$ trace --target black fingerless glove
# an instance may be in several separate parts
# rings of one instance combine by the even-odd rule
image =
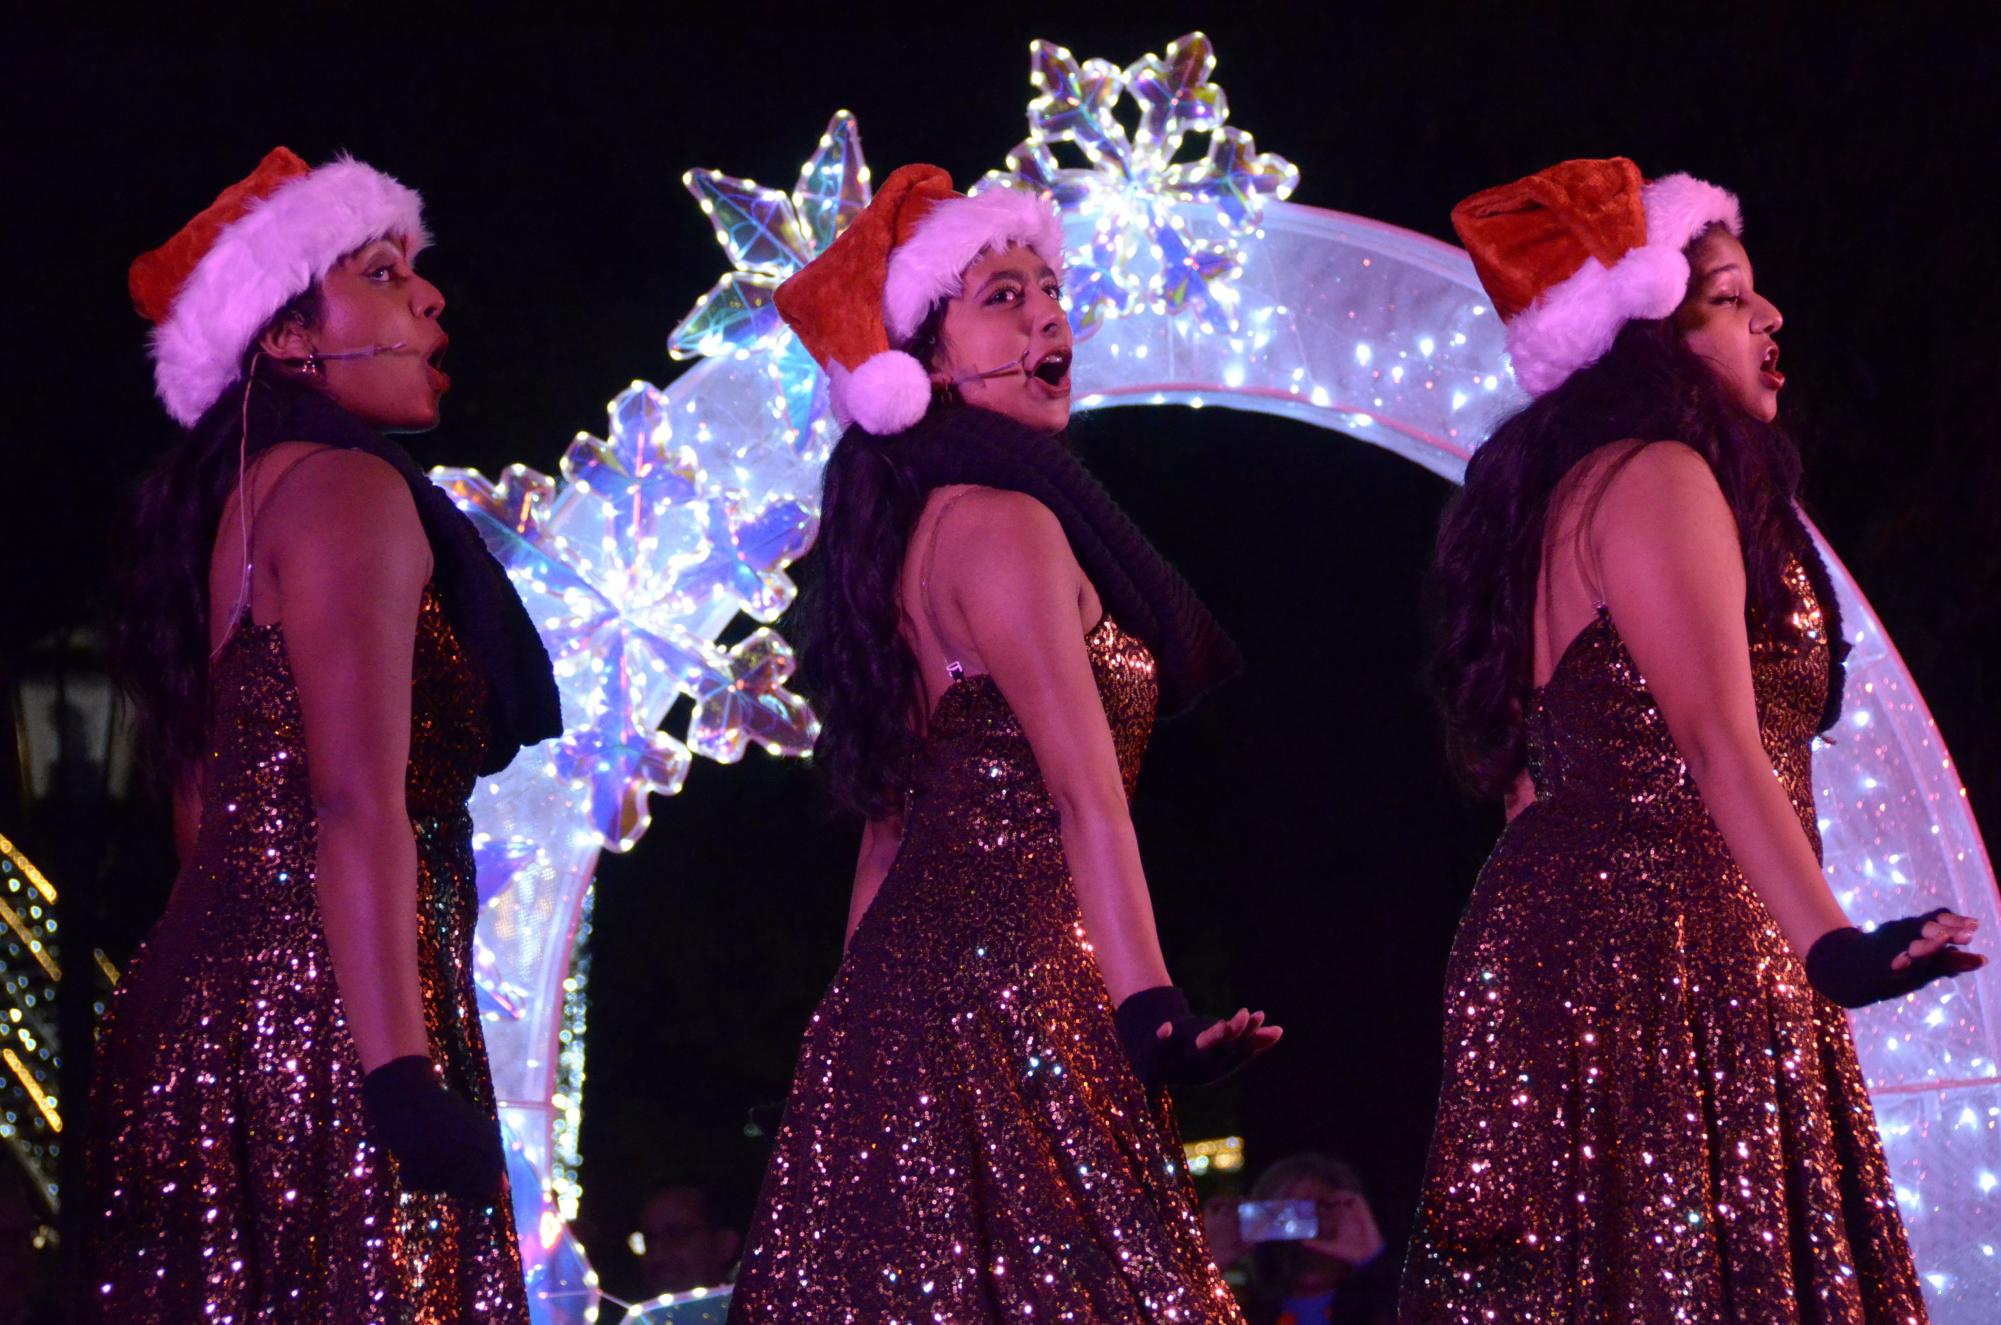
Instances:
[[[450,1195],[471,1202],[489,1202],[501,1195],[504,1158],[499,1130],[495,1121],[438,1081],[427,1056],[412,1055],[395,1059],[367,1074],[362,1083],[364,1114],[371,1138],[394,1156],[403,1185],[415,1191]]]
[[[1114,1019],[1121,1042],[1138,1076],[1147,1087],[1208,1085],[1233,1073],[1254,1055],[1246,1039],[1204,1049],[1196,1047],[1197,1037],[1220,1020],[1193,1012],[1184,993],[1176,986],[1160,986],[1136,992],[1117,1006]],[[1172,1033],[1164,1039],[1157,1034],[1162,1023],[1171,1023]]]
[[[1921,915],[1888,921],[1868,933],[1852,926],[1832,930],[1815,942],[1804,960],[1808,981],[1815,990],[1843,1007],[1856,1008],[1902,996],[1938,978],[1958,973],[1963,967],[1951,948],[1913,960],[1903,970],[1892,970],[1891,962],[1922,936],[1923,926],[1946,912],[1944,907]]]

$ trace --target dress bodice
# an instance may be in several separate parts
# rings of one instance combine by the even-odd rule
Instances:
[[[205,804],[310,807],[302,712],[280,625],[260,625],[245,621],[236,626],[211,668],[208,771]],[[489,740],[483,677],[457,640],[435,592],[427,589],[421,602],[412,664],[411,733],[406,798],[413,819],[463,811]]]
[[[1527,760],[1538,803],[1601,810],[1649,819],[1701,816],[1705,813],[1686,766],[1655,701],[1608,612],[1603,609],[1567,646],[1547,683],[1537,692],[1526,719]],[[1794,561],[1785,578],[1797,601],[1789,623],[1794,638],[1781,638],[1751,622],[1751,670],[1760,731],[1764,746],[1811,839],[1818,843],[1811,786],[1811,747],[1826,699],[1831,665],[1823,614],[1804,566]]]
[[[952,682],[936,702],[917,761],[912,809],[943,802],[957,811],[996,812],[1011,817],[1024,811],[1053,813],[1024,730],[990,675],[971,673]],[[1086,637],[1087,649],[1111,733],[1126,793],[1131,796],[1153,726],[1159,698],[1155,659],[1145,644],[1106,614]]]

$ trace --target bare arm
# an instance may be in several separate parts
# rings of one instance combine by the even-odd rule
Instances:
[[[1756,715],[1746,620],[1746,579],[1735,520],[1708,466],[1694,450],[1677,443],[1659,443],[1642,449],[1612,479],[1591,518],[1588,544],[1601,576],[1600,591],[1732,856],[1795,950],[1802,958],[1821,935],[1847,924],[1761,739]]]
[[[316,889],[337,987],[365,1071],[405,1056],[429,1054],[417,957],[416,847],[405,801],[415,629],[431,556],[412,499],[402,479],[383,461],[351,451],[321,460],[312,485],[290,485],[264,517],[275,536],[272,552],[284,639],[300,697],[317,836]]]
[[[1011,493],[980,493],[960,504],[961,517],[939,532],[942,542],[936,586],[962,617],[979,656],[1022,725],[1060,817],[1063,848],[1096,959],[1115,1005],[1137,991],[1170,984],[1111,734],[1089,660],[1079,607],[1085,581],[1056,518],[1035,500]]]
[[[856,867],[844,943],[851,941],[858,925],[874,899],[900,847],[902,825],[898,818],[866,821]]]

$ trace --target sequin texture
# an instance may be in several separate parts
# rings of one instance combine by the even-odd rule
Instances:
[[[808,1028],[732,1303],[733,1325],[887,1322],[1242,1322],[1207,1250],[1169,1104],[1143,1089],[1125,1060],[1062,853],[1057,815],[1021,727],[989,677],[964,676],[941,696],[920,755],[901,847]],[[1154,662],[1144,645],[1106,617],[1086,641],[1129,795],[1150,733],[1158,698]]]
[[[320,1322],[445,1325],[471,1321],[526,1324],[528,1316],[508,1199],[486,1207],[401,1190],[392,1160],[367,1141],[361,1112],[359,1060],[344,1021],[313,888],[316,839],[300,707],[278,626],[240,625],[212,666],[210,740],[201,831],[164,915],[119,983],[101,1040],[92,1109],[97,1139],[87,1174],[89,1298],[103,1321]],[[430,1050],[447,1083],[491,1113],[494,1103],[470,969],[477,905],[466,803],[485,744],[484,688],[431,593],[422,604],[414,658],[413,723],[406,798],[418,850],[419,954]]]
[[[1567,648],[1526,721],[1536,802],[1509,824],[1483,870],[1462,922],[1447,974],[1445,1080],[1399,1317],[1403,1325],[1539,1322],[1823,1322],[1827,1325],[1913,1325],[1927,1318],[1845,1013],[1808,989],[1802,965],[1732,860],[1612,619],[1603,611]],[[1811,742],[1830,676],[1822,619],[1803,568],[1792,568],[1797,640],[1775,639],[1753,625],[1752,672],[1762,741],[1817,853],[1819,846],[1810,777]]]

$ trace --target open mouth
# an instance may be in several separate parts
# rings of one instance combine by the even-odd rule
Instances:
[[[441,391],[450,389],[450,376],[444,372],[442,365],[450,344],[448,336],[441,336],[430,352],[425,356],[424,363],[434,389]]]
[[[1761,378],[1768,387],[1775,390],[1783,386],[1785,381],[1785,376],[1778,368],[1780,353],[1779,347],[1775,343],[1768,346],[1761,361],[1760,370]]]
[[[1030,374],[1053,389],[1067,387],[1072,355],[1070,350],[1062,349],[1051,353],[1038,362]]]

